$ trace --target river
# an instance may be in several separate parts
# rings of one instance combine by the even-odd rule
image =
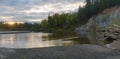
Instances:
[[[35,33],[33,32],[33,33],[0,34],[0,47],[5,47],[5,48],[39,48],[39,47],[53,47],[53,46],[69,46],[69,45],[75,45],[75,44],[83,44],[83,43],[88,43],[86,40],[81,40],[80,39],[75,37],[76,36],[70,35],[69,37],[68,35],[52,34],[51,33],[42,33],[42,32]],[[69,39],[66,39],[66,38],[69,38]],[[70,39],[70,38],[73,38],[73,39]],[[74,36],[75,38],[73,38]]]

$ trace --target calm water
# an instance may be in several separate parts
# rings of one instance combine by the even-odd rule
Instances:
[[[60,46],[66,46],[78,44],[90,43],[88,41],[84,39],[85,40],[78,39],[64,40],[61,38],[67,38],[74,37],[74,35],[69,35],[71,36],[65,35],[67,36],[63,35],[56,34],[42,33],[21,33],[17,34],[0,34],[0,47],[15,48],[32,48],[41,47],[45,47]]]

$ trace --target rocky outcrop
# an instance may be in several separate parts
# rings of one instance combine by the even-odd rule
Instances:
[[[104,10],[101,14],[97,14],[99,15],[93,17],[84,25],[80,27],[76,28],[76,30],[74,30],[78,33],[89,32],[105,32],[103,33],[107,32],[108,33],[104,35],[108,35],[109,34],[110,35],[114,33],[115,35],[116,33],[119,34],[120,32],[120,16],[119,18],[120,14],[120,7],[118,6]]]
[[[119,24],[120,20],[120,16],[119,18],[120,14],[120,7],[116,6],[118,7],[112,7],[114,8],[107,9],[100,14],[98,14],[98,15],[91,18],[87,23],[88,24],[86,24],[81,27],[76,28],[76,31],[80,32],[79,33],[83,31],[91,31],[96,30],[97,31],[101,31],[109,27],[114,26],[120,26],[120,22]]]
[[[119,44],[120,46],[119,42],[120,44],[120,6],[116,6],[116,7],[109,8],[105,10],[101,13],[93,17],[84,25],[80,27],[76,28],[75,32],[76,31],[78,34],[84,33],[85,34],[87,32],[92,32],[92,34],[96,34],[96,33],[100,35],[96,35],[95,38],[97,40],[116,40],[112,42],[114,43],[112,43],[106,46],[112,47],[116,49],[120,49]]]

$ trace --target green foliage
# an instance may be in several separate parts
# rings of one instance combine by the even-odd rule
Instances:
[[[111,0],[86,0],[86,6],[82,7],[79,7],[78,12],[74,13],[68,13],[64,14],[66,13],[60,14],[57,13],[52,16],[48,16],[48,20],[46,20],[45,25],[46,23],[45,27],[43,24],[42,27],[42,28],[47,29],[49,29],[49,31],[73,31],[74,30],[77,25],[78,27],[78,23],[81,27],[82,24],[84,24],[92,17],[103,11],[104,9],[109,8],[113,6],[120,5],[120,0],[115,0],[117,1]],[[41,23],[44,24],[44,22]]]
[[[86,0],[86,4],[87,3],[85,7],[80,7],[78,11],[78,18],[80,23],[84,23],[88,21],[89,19],[90,18],[95,15],[103,11],[104,9],[109,8],[115,6],[120,5],[120,0],[94,0],[94,2],[90,2],[93,0]]]
[[[51,16],[48,16],[48,19],[47,20],[43,20],[41,23],[41,26],[44,32],[44,30],[49,30],[50,32],[59,31],[70,31],[75,29],[73,28],[75,28],[78,21],[77,20],[77,13],[67,13],[59,14],[57,13]]]

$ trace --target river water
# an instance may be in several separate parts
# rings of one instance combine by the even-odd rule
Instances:
[[[78,38],[74,38],[74,37],[78,37],[79,36],[72,34],[74,33],[65,34],[67,33],[44,33],[40,32],[36,33],[32,32],[34,33],[24,33],[10,34],[0,34],[0,47],[11,48],[35,48],[46,47],[61,46],[68,46],[80,44],[104,44],[104,42],[98,40],[94,40],[93,34],[89,34],[87,37],[89,38],[81,38],[83,37]],[[73,38],[71,39],[66,39],[68,38]]]

